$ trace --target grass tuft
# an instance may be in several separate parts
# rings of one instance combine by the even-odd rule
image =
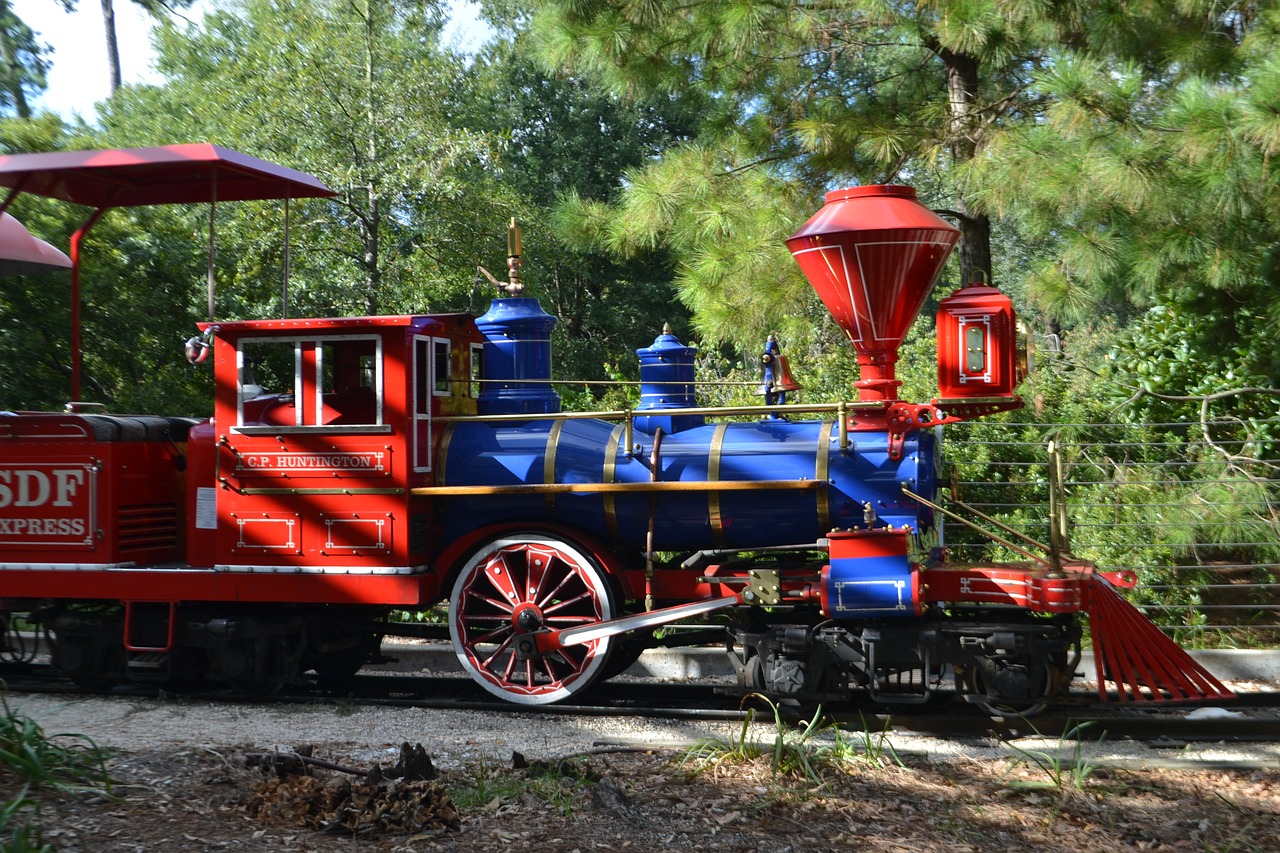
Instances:
[[[1084,722],[1068,728],[1058,737],[1056,745],[1053,749],[1040,750],[1024,748],[1007,741],[1009,747],[1015,752],[1002,778],[1007,778],[1009,773],[1020,767],[1034,767],[1042,772],[1046,778],[1027,780],[1019,779],[1009,780],[1004,784],[1013,789],[1053,789],[1065,794],[1072,791],[1082,792],[1097,766],[1084,755],[1085,740],[1082,734],[1093,722]],[[1107,733],[1103,732],[1096,743],[1101,744]],[[1039,733],[1032,724],[1032,729]]]
[[[682,754],[679,764],[698,773],[714,771],[722,765],[742,765],[767,760],[770,765],[772,786],[778,788],[780,780],[799,780],[819,786],[824,784],[823,771],[832,768],[843,769],[856,762],[882,766],[890,759],[901,766],[901,761],[887,735],[889,722],[875,735],[864,725],[860,735],[847,736],[823,716],[820,705],[811,719],[794,728],[784,720],[779,706],[763,695],[751,694],[742,701],[759,700],[773,713],[774,726],[772,744],[751,735],[756,709],[749,708],[735,737],[703,739]]]
[[[40,803],[35,794],[111,796],[111,780],[106,768],[107,752],[84,735],[65,734],[47,735],[38,723],[13,709],[4,695],[0,695],[0,771],[15,776],[19,792],[0,808],[0,849],[17,853],[52,851],[53,847],[43,842],[39,823]]]

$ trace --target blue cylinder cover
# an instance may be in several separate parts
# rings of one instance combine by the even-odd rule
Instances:
[[[851,446],[842,453],[835,422],[768,420],[756,422],[714,423],[663,436],[654,455],[654,435],[636,431],[631,454],[623,445],[624,425],[595,419],[568,419],[505,424],[455,423],[443,435],[436,485],[509,485],[547,483],[646,483],[652,481],[825,481],[827,485],[809,489],[659,492],[653,498],[655,550],[680,550],[711,547],[746,547],[813,542],[835,529],[861,526],[868,502],[881,523],[918,530],[932,524],[930,512],[902,495],[900,483],[928,497],[936,488],[934,436],[925,430],[907,435],[900,460],[890,458],[886,431],[851,432]],[[649,525],[651,494],[570,493],[553,495],[516,495],[454,496],[443,502],[444,524],[453,535],[497,522],[553,522],[606,533],[615,545],[643,549]],[[656,477],[649,469],[656,457]]]
[[[919,615],[917,574],[908,557],[906,537],[902,530],[878,529],[835,532],[830,535],[830,562],[822,576],[824,613],[834,619],[904,617]]]

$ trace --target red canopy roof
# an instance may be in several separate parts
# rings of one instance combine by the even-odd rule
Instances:
[[[40,153],[0,156],[0,186],[97,208],[264,199],[328,197],[337,195],[313,176],[206,142],[166,146],[96,151]]]

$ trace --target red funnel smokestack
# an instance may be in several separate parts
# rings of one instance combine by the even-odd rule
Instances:
[[[786,242],[802,270],[839,325],[844,329],[857,351],[861,377],[856,383],[861,401],[895,401],[900,383],[894,376],[900,343],[935,283],[961,231],[917,202],[915,190],[908,186],[871,185],[828,192],[825,205]]]

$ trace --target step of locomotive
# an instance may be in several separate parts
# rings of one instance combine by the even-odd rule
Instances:
[[[127,667],[129,671],[157,672],[167,666],[168,658],[167,653],[159,652],[147,652],[143,653],[131,653],[127,662]]]

